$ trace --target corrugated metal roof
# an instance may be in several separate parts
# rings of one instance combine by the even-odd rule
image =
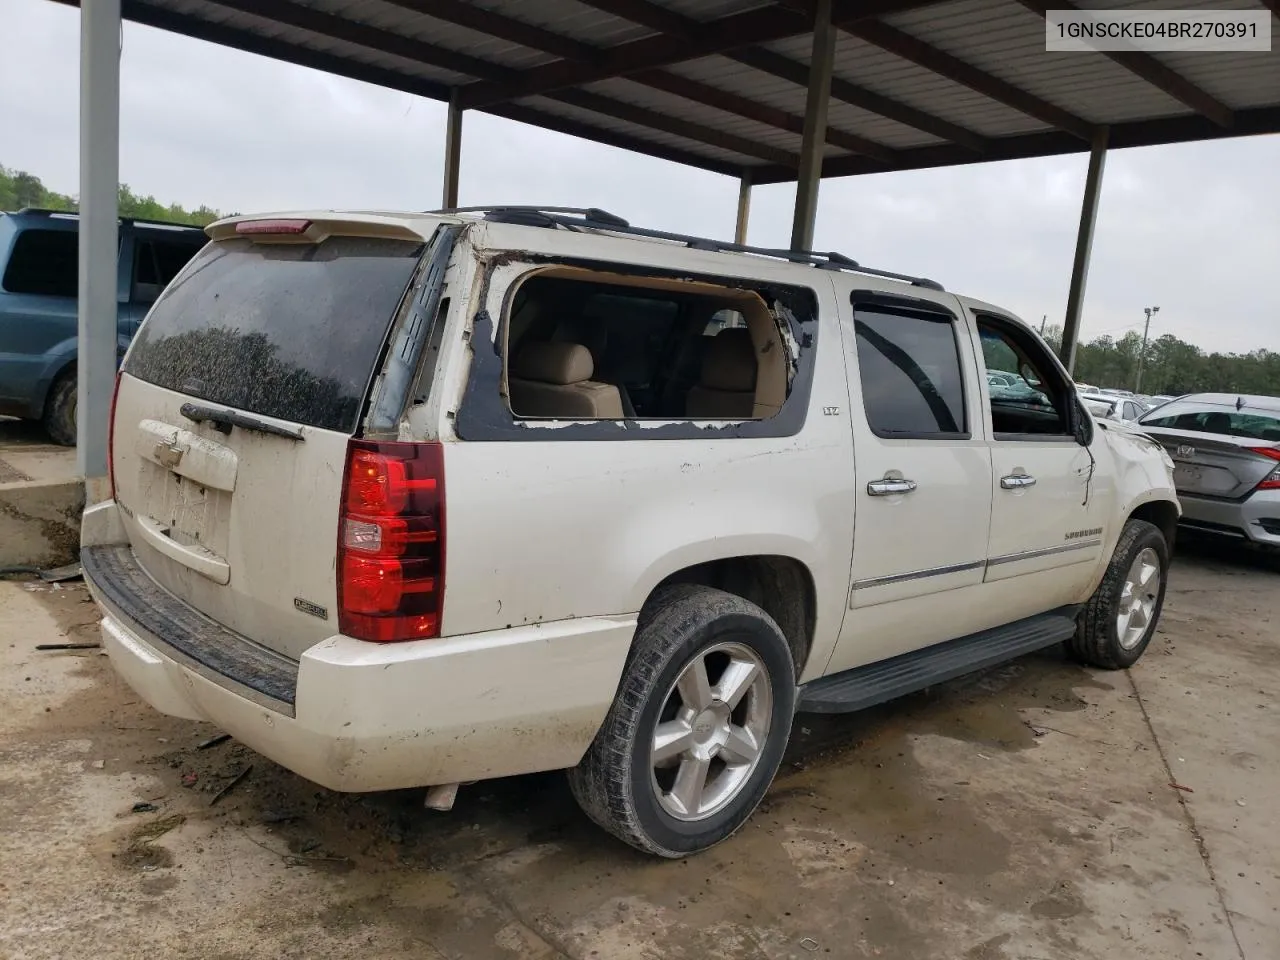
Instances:
[[[987,136],[1007,136],[1047,129],[1046,124],[967,88],[946,77],[899,58],[857,38],[842,33],[837,39],[833,75],[914,107],[933,116],[938,116]],[[793,59],[808,58],[809,41],[806,37],[770,44],[770,49],[790,55]]]
[[[1095,123],[1110,123],[1185,112],[1185,107],[1102,54],[1046,52],[1044,18],[1020,4],[1001,0],[959,0],[927,17],[919,10],[885,18],[889,23],[1017,87]]]
[[[725,173],[744,172],[760,183],[795,179],[812,41],[799,0],[213,0],[121,0],[126,19],[441,100],[455,94],[462,105]],[[1280,14],[1271,18],[1271,53],[1161,53],[1123,63],[1102,53],[1048,53],[1036,0],[834,0],[837,33],[824,174],[833,175],[1084,151],[1097,124],[1110,125],[1113,145],[1140,145],[1280,131]],[[1084,8],[1259,10],[1258,0],[1076,0]]]
[[[670,147],[693,154],[705,155],[712,159],[743,167],[751,166],[760,162],[757,158],[710,146],[676,135],[666,133],[591,111],[582,109],[545,97],[534,97],[517,102],[551,114],[564,117],[643,140]]]

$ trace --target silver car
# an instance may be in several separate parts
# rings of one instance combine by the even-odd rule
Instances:
[[[1140,419],[1139,428],[1163,444],[1175,463],[1174,481],[1183,510],[1182,523],[1187,528],[1275,547],[1280,546],[1280,398],[1229,394],[1191,394],[1161,406]]]
[[[1146,411],[1146,407],[1135,398],[1127,398],[1117,394],[1111,394],[1080,392],[1080,396],[1090,408],[1105,418],[1119,420],[1126,422],[1136,422]]]

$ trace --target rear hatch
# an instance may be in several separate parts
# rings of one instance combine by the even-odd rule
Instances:
[[[1180,494],[1228,499],[1242,499],[1248,495],[1277,468],[1280,457],[1280,447],[1262,440],[1143,425],[1141,429],[1163,445],[1175,463],[1174,477],[1175,487]]]
[[[337,630],[335,568],[339,515],[349,437],[359,428],[375,374],[382,366],[392,322],[409,304],[421,302],[429,222],[419,232],[397,223],[297,221],[214,226],[214,242],[195,258],[155,304],[126,358],[118,388],[113,421],[112,464],[115,494],[136,559],[161,586],[225,626],[291,658]]]

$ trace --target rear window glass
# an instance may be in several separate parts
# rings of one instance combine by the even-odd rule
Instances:
[[[71,230],[58,231],[33,229],[21,232],[15,240],[3,278],[3,288],[10,293],[76,297],[78,288],[78,233]]]
[[[948,316],[911,313],[891,314],[858,307],[854,318],[863,401],[869,425],[881,437],[906,436],[944,437],[964,434],[966,429],[962,375],[953,320]]]
[[[196,398],[315,427],[344,431],[354,431],[359,411],[389,327],[410,280],[423,246],[417,242],[340,237],[312,245],[258,244],[241,238],[210,244],[168,288],[142,326],[124,370],[141,379]]]
[[[1205,433],[1219,434],[1271,442],[1280,442],[1280,411],[1260,410],[1244,407],[1240,409],[1214,404],[1207,404],[1195,401],[1172,401],[1141,420],[1142,425]]]

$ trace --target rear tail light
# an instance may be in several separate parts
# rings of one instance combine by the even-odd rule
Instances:
[[[109,410],[107,460],[107,475],[111,500],[115,500],[116,490],[114,471],[114,432],[117,402],[120,385],[120,372],[116,373]]]
[[[352,439],[349,445],[339,527],[338,562],[339,628],[344,634],[367,641],[388,642],[439,637],[444,589],[445,513],[443,449],[439,443],[376,442]]]
[[[1257,489],[1280,489],[1280,463],[1259,483]],[[1280,461],[1280,448],[1273,447],[1250,448],[1250,451],[1273,460]]]

